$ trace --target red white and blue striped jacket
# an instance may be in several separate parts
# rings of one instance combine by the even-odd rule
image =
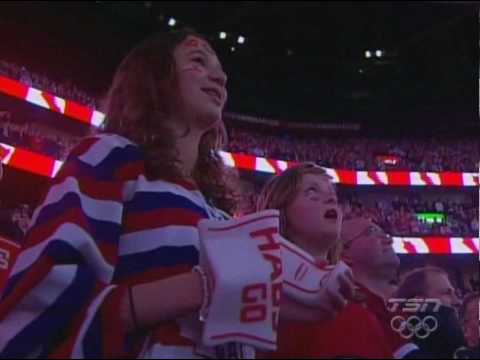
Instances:
[[[161,325],[150,333],[134,337],[127,334],[120,319],[120,301],[129,285],[154,281],[190,271],[199,262],[197,222],[203,218],[228,219],[227,214],[209,205],[200,192],[192,184],[147,180],[144,171],[144,157],[139,147],[121,136],[102,134],[86,139],[74,149],[35,213],[22,250],[12,270],[0,304],[0,358],[27,357],[51,357],[86,358],[163,356],[168,357],[203,357],[208,350],[197,350],[181,320]]]

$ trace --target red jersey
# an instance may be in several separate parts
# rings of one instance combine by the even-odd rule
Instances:
[[[370,311],[375,315],[382,327],[386,338],[388,341],[393,357],[397,359],[406,357],[405,356],[410,352],[418,349],[418,346],[408,340],[401,337],[399,333],[395,332],[392,328],[391,319],[397,315],[402,315],[402,313],[393,313],[388,310],[384,299],[361,286],[361,290],[366,296],[366,301],[365,303]]]
[[[279,333],[278,351],[267,355],[267,357],[280,359],[291,358],[401,358],[416,347],[403,339],[390,328],[390,321],[392,314],[388,312],[383,299],[365,289],[362,289],[367,298],[364,304],[350,303],[334,320],[322,322],[317,324],[305,324],[285,322],[280,324]]]

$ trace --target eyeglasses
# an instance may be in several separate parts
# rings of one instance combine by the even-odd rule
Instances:
[[[359,238],[364,236],[371,237],[375,237],[387,239],[391,239],[391,236],[378,227],[374,226],[370,225],[372,226],[369,226],[365,229],[359,234],[348,240],[344,242],[344,248],[347,248],[351,246],[355,240]]]

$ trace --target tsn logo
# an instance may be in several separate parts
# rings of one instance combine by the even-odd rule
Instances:
[[[4,249],[0,249],[0,270],[8,270],[9,268],[10,256],[10,252]]]
[[[275,228],[268,228],[250,233],[250,237],[254,240],[262,240],[258,247],[264,258],[272,267],[271,277],[271,283],[258,283],[249,285],[244,288],[242,292],[242,302],[243,306],[240,315],[242,323],[249,323],[262,322],[266,321],[269,315],[267,310],[272,308],[272,329],[277,332],[278,326],[282,285],[281,277],[282,273],[282,261],[278,255],[280,248],[280,243],[273,238],[279,231]],[[271,300],[271,304],[267,303]]]
[[[416,313],[418,312],[422,313],[426,312],[429,306],[433,305],[433,312],[438,312],[442,302],[438,299],[427,299],[415,298],[411,299],[397,298],[393,298],[388,301],[387,307],[389,311],[394,313],[399,311],[407,313]]]

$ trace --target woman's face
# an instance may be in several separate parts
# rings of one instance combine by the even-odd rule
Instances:
[[[227,98],[227,92],[226,87],[227,77],[223,70],[218,58],[208,43],[203,39],[193,36],[188,36],[183,42],[178,45],[174,52],[179,92],[182,105],[182,114],[186,114],[190,118],[195,118],[193,126],[201,130],[208,130],[222,119],[222,111],[225,105]]]
[[[330,180],[327,176],[319,174],[306,174],[302,178],[298,188],[297,193],[292,203],[288,206],[286,211],[288,226],[288,232],[290,236],[302,238],[302,242],[308,241],[310,246],[328,249],[337,242],[339,228],[340,228],[341,215],[335,190]]]

